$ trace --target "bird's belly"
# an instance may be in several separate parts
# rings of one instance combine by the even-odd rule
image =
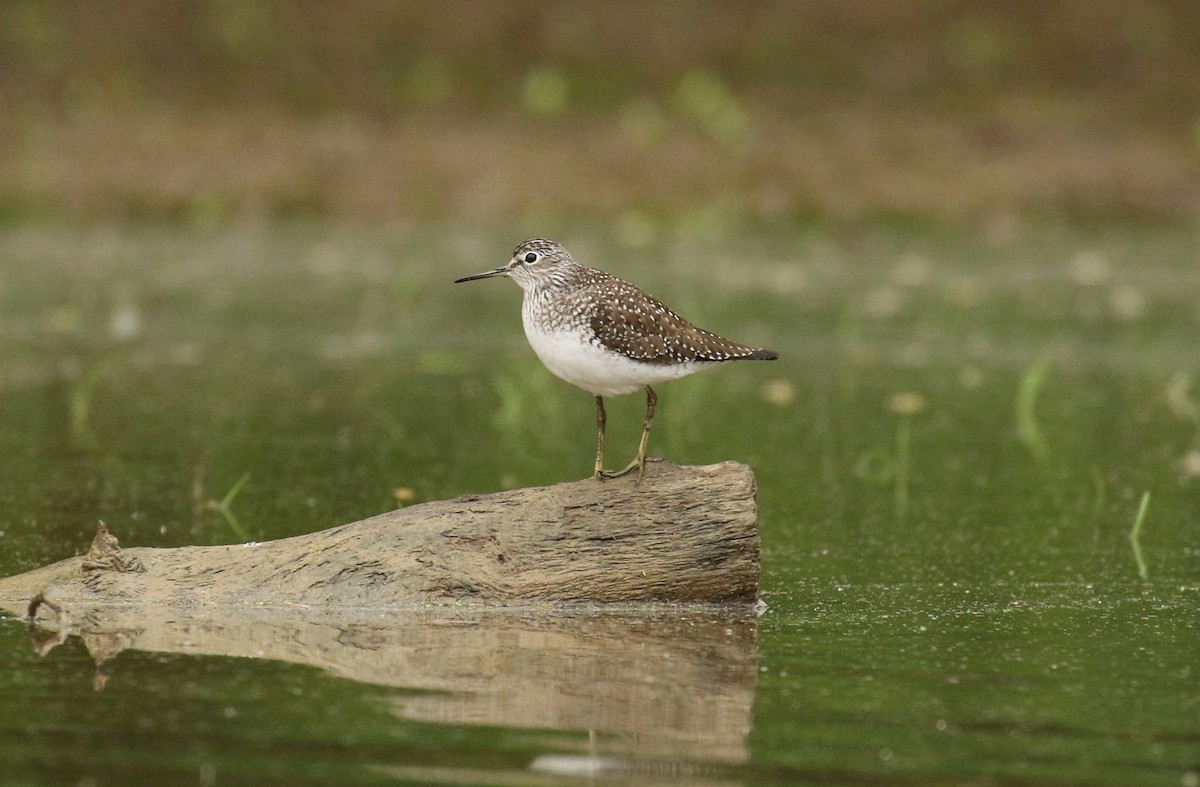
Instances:
[[[644,387],[684,376],[714,364],[699,362],[679,364],[657,364],[634,360],[586,341],[581,334],[567,331],[553,332],[527,332],[527,337],[535,353],[547,368],[558,377],[595,395],[608,396],[632,393]]]

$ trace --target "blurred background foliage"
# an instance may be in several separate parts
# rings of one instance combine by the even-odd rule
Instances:
[[[842,0],[732,2],[479,0],[432,3],[370,0],[4,0],[0,13],[0,220],[139,220],[213,223],[298,217],[400,223],[439,217],[501,222],[553,214],[667,213],[699,207],[741,217],[849,222],[884,219],[971,223],[996,230],[1025,219],[1193,221],[1200,211],[1200,3],[1171,0],[1012,0],[1001,2]]]

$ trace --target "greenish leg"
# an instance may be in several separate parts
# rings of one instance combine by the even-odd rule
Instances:
[[[598,433],[597,436],[597,444],[594,471],[594,477],[598,479],[604,477],[603,464],[603,456],[604,440],[606,424],[606,414],[602,397],[598,395],[595,397],[597,410],[596,417]]]
[[[600,470],[600,477],[616,478],[637,470],[637,484],[641,482],[643,477],[648,438],[657,400],[656,394],[651,387],[646,385],[647,399],[647,408],[644,420],[642,434],[637,455],[633,461],[619,472],[607,472]]]

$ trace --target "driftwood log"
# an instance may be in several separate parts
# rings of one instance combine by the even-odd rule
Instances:
[[[746,465],[730,462],[707,466],[679,466],[664,462],[650,465],[640,486],[630,478],[582,481],[425,503],[316,533],[268,542],[241,545],[119,549],[115,537],[102,530],[89,553],[0,581],[0,601],[68,605],[74,602],[152,604],[192,607],[204,604],[397,608],[416,604],[473,601],[486,603],[559,602],[755,602],[758,590],[759,556],[754,476]]]

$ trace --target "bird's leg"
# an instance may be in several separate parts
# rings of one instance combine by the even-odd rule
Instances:
[[[647,398],[647,407],[643,425],[643,430],[637,455],[625,468],[617,472],[607,472],[601,471],[602,476],[613,478],[625,475],[636,469],[637,473],[637,483],[641,483],[644,473],[645,457],[648,444],[648,439],[651,423],[654,416],[657,399],[656,394],[648,384],[646,388]]]
[[[657,398],[655,393],[651,387],[647,384],[646,388],[647,396],[647,408],[643,426],[643,432],[640,440],[638,452],[636,460],[638,470],[637,483],[640,483],[643,477],[648,439],[651,423],[654,415]]]
[[[602,397],[598,395],[595,397],[597,412],[596,410],[597,432],[597,444],[594,471],[594,478],[600,479],[604,476],[603,466],[604,440],[606,424],[606,415]]]

